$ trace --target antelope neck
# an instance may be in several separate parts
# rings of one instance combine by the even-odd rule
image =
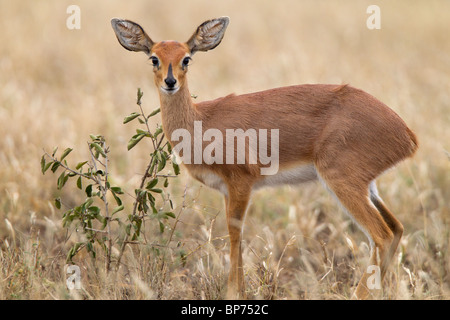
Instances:
[[[167,138],[171,142],[171,135],[174,130],[183,128],[189,131],[193,130],[194,121],[198,116],[197,112],[186,83],[177,91],[177,92],[171,95],[165,94],[160,92],[160,103],[163,128]]]

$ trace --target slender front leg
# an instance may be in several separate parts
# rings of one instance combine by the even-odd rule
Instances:
[[[250,196],[250,191],[242,191],[232,190],[229,195],[225,197],[227,222],[230,240],[230,259],[231,265],[229,275],[228,284],[227,299],[245,299],[245,290],[242,259],[241,240],[242,230],[244,219]]]

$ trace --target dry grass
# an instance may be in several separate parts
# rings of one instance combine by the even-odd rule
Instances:
[[[190,70],[190,88],[202,101],[232,92],[241,93],[297,83],[347,83],[366,90],[393,108],[418,135],[421,145],[416,157],[403,163],[379,179],[380,194],[406,228],[395,260],[383,284],[385,299],[450,299],[449,209],[450,191],[450,111],[450,40],[448,33],[449,1],[377,1],[382,13],[381,30],[369,31],[365,24],[368,1],[279,1],[225,1],[212,5],[206,1],[78,1],[82,15],[81,30],[67,30],[66,25],[68,1],[0,1],[0,25],[2,32],[0,51],[0,218],[0,299],[224,299],[229,258],[222,199],[219,194],[189,179],[185,172],[172,187],[172,195],[177,205],[176,214],[182,211],[170,249],[152,246],[168,235],[147,228],[147,243],[130,247],[124,258],[124,265],[117,274],[106,276],[100,256],[96,262],[82,256],[76,261],[81,269],[83,289],[70,292],[66,288],[65,254],[75,234],[67,234],[61,224],[61,213],[53,208],[52,201],[56,195],[56,176],[40,174],[39,161],[44,149],[74,147],[73,160],[87,158],[86,142],[90,133],[101,133],[110,141],[114,181],[131,192],[138,183],[149,153],[143,145],[127,153],[126,143],[133,133],[133,126],[120,125],[124,116],[134,111],[136,87],[144,90],[144,107],[150,111],[158,105],[157,93],[153,86],[151,69],[144,55],[127,52],[119,46],[109,23],[112,17],[124,17],[140,22],[155,40],[188,38],[199,23],[211,17],[227,15],[232,19],[224,40],[213,52],[197,54]],[[320,186],[312,184],[299,187],[264,190],[256,194],[247,216],[243,247],[246,279],[249,297],[259,299],[348,299],[366,264],[368,255],[367,241]],[[69,202],[80,201],[79,196],[68,191],[65,195]],[[181,209],[186,185],[185,209]]]

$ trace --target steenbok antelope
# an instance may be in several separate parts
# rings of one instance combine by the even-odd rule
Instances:
[[[241,244],[243,222],[252,191],[265,186],[300,183],[313,180],[320,180],[359,226],[369,239],[371,247],[371,267],[375,267],[381,281],[395,252],[403,232],[403,226],[386,207],[378,194],[375,182],[376,177],[402,160],[413,155],[418,147],[416,136],[395,112],[369,94],[348,85],[303,85],[284,87],[243,95],[230,95],[210,101],[194,103],[189,92],[186,75],[191,58],[197,51],[207,51],[219,46],[229,22],[228,16],[206,21],[200,25],[187,42],[167,41],[155,42],[146,34],[141,26],[129,20],[112,19],[112,26],[121,45],[130,51],[142,51],[148,55],[153,66],[155,84],[159,92],[163,131],[175,150],[180,136],[174,133],[181,129],[196,136],[195,125],[201,122],[203,132],[214,132],[215,141],[208,143],[203,140],[179,151],[185,154],[207,154],[209,149],[210,157],[196,162],[185,162],[185,166],[192,176],[209,187],[219,190],[225,196],[226,214],[230,240],[230,268],[227,298],[245,298]],[[263,174],[261,169],[267,168],[267,161],[250,161],[258,146],[247,141],[257,130],[272,130],[271,139],[257,149],[265,149],[265,155],[270,149],[278,162],[275,173]],[[369,284],[373,273],[366,270],[356,289],[355,297],[359,299],[369,298],[381,289]],[[237,147],[230,148],[228,144],[234,145],[235,137],[224,139],[219,135],[227,133],[230,129],[244,132],[243,143],[247,152],[243,158]],[[206,141],[212,141],[211,133]],[[234,163],[234,157],[242,160]]]

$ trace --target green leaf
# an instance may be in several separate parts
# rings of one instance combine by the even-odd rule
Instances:
[[[158,182],[158,178],[155,178],[149,182],[146,187],[146,189],[151,189],[156,186]]]
[[[138,134],[134,136],[133,136],[128,143],[127,148],[128,152],[130,150],[146,136],[143,134]]]
[[[155,131],[153,135],[155,138],[161,133],[163,132],[163,130],[161,126],[159,127],[155,130]]]
[[[55,161],[52,166],[51,169],[52,172],[55,173],[59,167],[60,166],[60,162]]]
[[[60,198],[56,198],[55,201],[55,206],[57,209],[61,209],[61,200]]]
[[[124,124],[125,124],[131,121],[140,116],[140,114],[136,112],[134,112],[124,118],[123,123]]]
[[[174,171],[175,175],[179,175],[180,173],[180,168],[178,164],[173,161],[172,164]]]
[[[161,234],[162,233],[164,232],[165,228],[164,224],[160,221],[159,224]]]
[[[122,203],[121,199],[117,196],[115,192],[112,192],[114,198],[117,204],[117,205],[121,206],[122,204]]]
[[[122,205],[121,205],[117,207],[112,211],[111,215],[115,215],[114,214],[123,210],[124,210],[124,206]]]
[[[148,118],[152,117],[160,112],[160,108],[158,108],[156,109],[150,113],[150,116],[149,114]]]
[[[172,212],[166,212],[165,215],[172,218],[176,218],[175,214]]]
[[[53,159],[58,149],[58,147],[55,147],[53,150],[52,155]]]
[[[137,104],[141,105],[139,104],[141,104],[141,100],[143,95],[143,93],[140,88],[138,88],[137,95]]]
[[[136,197],[139,197],[141,192],[144,191],[142,189],[138,188],[134,190],[135,192]]]
[[[46,164],[44,169],[44,173],[52,166],[53,162],[52,160],[51,162],[47,163]]]
[[[161,158],[161,154],[159,150],[155,150],[155,152],[153,154],[154,158],[155,157],[157,161],[161,161],[162,157]]]
[[[74,211],[73,209],[70,209],[63,214],[63,218],[62,223],[63,221],[63,227],[67,227],[70,226],[70,225],[74,219],[75,218]]]
[[[137,238],[140,234],[141,229],[142,225],[142,219],[136,219],[135,221],[134,230],[135,228],[135,233],[133,237],[136,241]]]
[[[137,134],[147,136],[149,137],[150,135],[151,134],[147,131],[140,129],[136,129]]]
[[[96,212],[94,215],[95,219],[96,219],[103,224],[106,225],[106,223],[107,219],[102,215],[100,213],[100,208],[97,214]],[[91,208],[93,208],[92,206]]]
[[[118,194],[124,194],[124,193],[120,187],[111,187],[110,189],[113,193]]]
[[[108,219],[107,219],[103,217],[102,218],[102,222],[101,220],[102,224],[102,230],[106,228],[105,227],[107,226]]]
[[[65,157],[70,154],[73,150],[72,148],[67,148],[63,153],[61,156],[60,162],[62,162]]]
[[[158,211],[155,205],[155,203],[150,203],[152,209],[152,213],[155,214],[157,214]]]
[[[102,136],[98,135],[90,134],[90,137],[92,141],[96,141],[101,139],[99,138]]]
[[[166,164],[166,156],[165,158],[164,154],[160,153],[161,154],[158,165],[157,172],[159,172],[163,170],[165,168]]]
[[[92,189],[93,185],[91,184],[87,186],[85,190],[87,196],[90,197],[92,196]]]
[[[151,191],[157,193],[162,193],[163,191],[164,190],[157,188],[153,188],[155,189],[148,189]]]
[[[41,159],[41,163],[40,161],[41,166],[41,170],[44,175],[45,171],[45,165],[46,167],[45,155],[43,155]]]
[[[78,170],[85,165],[88,161],[83,161],[85,162],[81,162],[77,164],[76,169],[77,170]]]
[[[82,242],[78,242],[70,249],[67,255],[67,260],[68,262],[72,262],[73,257],[76,255],[79,249],[83,244]]]
[[[82,189],[82,179],[80,175],[79,178],[77,180],[77,186],[81,191]]]
[[[86,199],[85,203],[83,204],[84,208],[88,208],[93,204],[94,200],[93,198],[89,197],[90,198]]]
[[[140,190],[139,195],[140,198],[142,199],[146,197],[147,191],[145,190]]]
[[[97,218],[97,217],[100,213],[100,208],[96,206],[90,206],[88,209],[88,213],[92,214],[93,216]]]
[[[69,177],[68,175],[65,175],[65,171],[63,171],[59,177],[57,181],[57,189],[61,190],[63,188],[67,181]]]
[[[103,149],[98,143],[93,142],[89,144],[92,146],[90,147],[94,147],[96,151],[102,155],[102,156],[106,158],[106,155]]]

